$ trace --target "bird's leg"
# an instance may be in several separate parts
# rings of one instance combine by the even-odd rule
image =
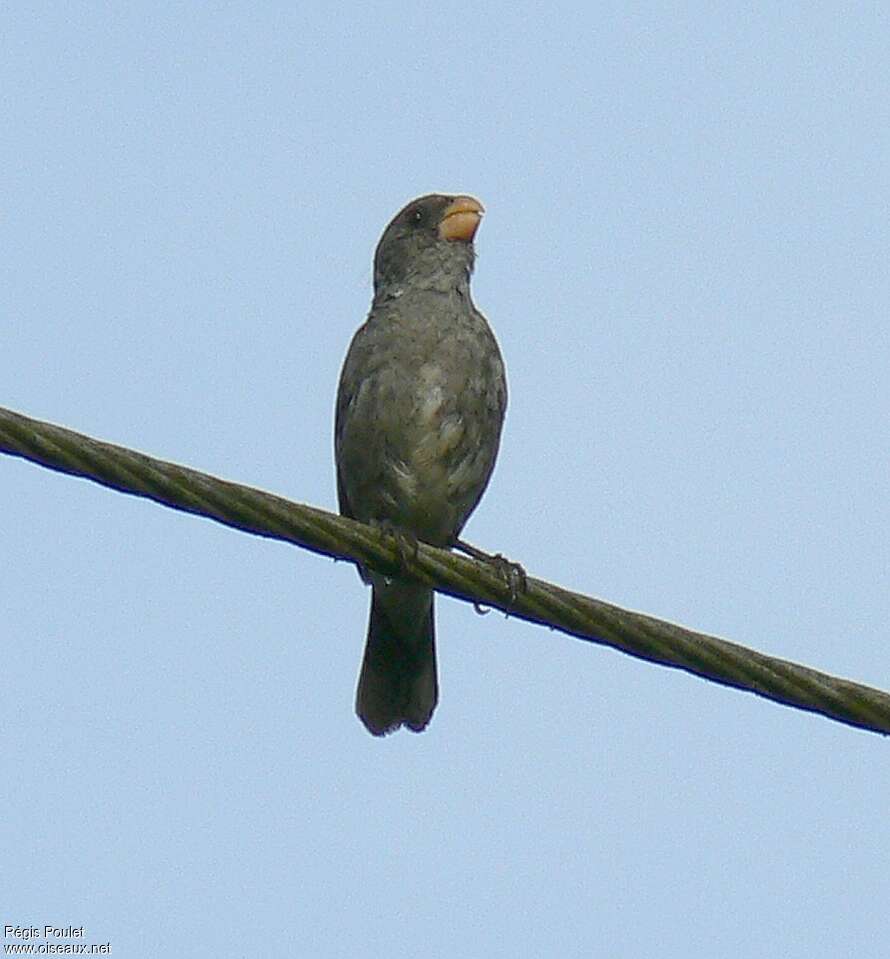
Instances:
[[[397,526],[388,519],[376,520],[371,520],[371,524],[380,530],[382,534],[392,539],[399,558],[399,564],[404,569],[408,564],[409,560],[416,560],[418,555],[418,539],[413,533]]]
[[[487,563],[494,567],[505,583],[510,592],[510,602],[514,604],[519,594],[527,591],[527,576],[523,567],[518,563],[509,560],[501,554],[491,554],[477,548],[457,538],[453,544],[455,548],[476,560]]]

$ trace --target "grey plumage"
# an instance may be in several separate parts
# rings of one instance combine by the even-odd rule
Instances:
[[[337,397],[335,434],[338,492],[341,513],[361,521],[378,523],[430,544],[451,547],[488,484],[498,450],[507,399],[504,369],[498,345],[483,315],[473,306],[469,285],[474,260],[473,239],[483,208],[469,197],[430,195],[409,203],[388,225],[375,254],[375,293],[369,318],[354,336],[343,367]],[[356,712],[371,732],[380,736],[403,725],[418,732],[427,726],[438,699],[432,591],[362,570],[373,591],[367,642],[357,693]]]

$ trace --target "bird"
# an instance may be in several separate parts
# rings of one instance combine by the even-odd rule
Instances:
[[[412,200],[395,215],[385,229],[375,250],[372,304],[367,319],[352,338],[340,375],[336,402],[334,440],[338,498],[341,515],[382,528],[410,544],[419,542],[451,549],[487,487],[496,462],[507,405],[506,373],[500,349],[488,322],[473,302],[469,286],[475,260],[474,238],[485,210],[480,202],[469,195],[431,194]],[[427,728],[438,700],[433,591],[427,587],[359,566],[360,577],[372,587],[369,624],[356,695],[356,713],[370,733],[380,737],[403,727],[418,733]]]

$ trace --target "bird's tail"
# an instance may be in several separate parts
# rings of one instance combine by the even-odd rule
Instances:
[[[356,710],[359,717],[372,734],[382,736],[404,725],[418,733],[428,725],[437,702],[438,692],[434,634],[433,593],[428,589],[397,581],[389,583],[376,581],[374,585],[366,646],[357,689]]]

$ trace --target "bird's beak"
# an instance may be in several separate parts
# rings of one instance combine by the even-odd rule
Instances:
[[[457,196],[444,211],[438,230],[440,238],[450,241],[472,241],[477,230],[484,212],[484,208],[478,200],[468,196]]]

